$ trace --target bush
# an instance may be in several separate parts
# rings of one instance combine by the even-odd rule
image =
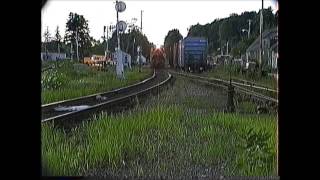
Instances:
[[[42,89],[49,89],[47,90],[57,89],[62,86],[66,81],[66,77],[61,73],[57,73],[59,72],[55,69],[51,69],[51,70],[46,71],[42,73],[41,79]]]
[[[242,142],[240,146],[242,150],[242,155],[239,161],[238,162],[238,166],[244,166],[246,170],[246,174],[249,175],[255,175],[255,173],[267,175],[269,173],[267,172],[272,172],[275,158],[275,153],[270,149],[272,149],[269,144],[269,140],[271,136],[272,135],[264,130],[256,131],[255,132],[252,128],[247,131],[248,132],[243,132],[241,136]]]

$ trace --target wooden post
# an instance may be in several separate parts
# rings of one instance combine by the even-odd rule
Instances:
[[[231,79],[230,78],[230,83],[228,87],[228,92],[227,107],[227,111],[229,112],[233,112],[235,111],[234,100],[234,89],[231,83]]]

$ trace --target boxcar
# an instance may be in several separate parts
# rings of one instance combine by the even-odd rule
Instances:
[[[178,54],[179,52],[178,61],[178,66],[186,71],[198,71],[200,72],[206,69],[207,63],[207,55],[208,49],[207,51],[208,46],[208,42],[206,38],[198,37],[187,37],[182,40],[179,41]]]

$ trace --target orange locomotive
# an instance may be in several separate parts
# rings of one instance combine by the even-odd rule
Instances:
[[[154,68],[164,68],[165,64],[165,53],[163,48],[158,48],[154,49],[151,49],[151,67]]]

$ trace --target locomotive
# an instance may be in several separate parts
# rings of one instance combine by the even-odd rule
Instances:
[[[165,64],[165,56],[164,49],[162,48],[157,48],[155,49],[151,49],[151,67],[154,68],[158,69],[160,68],[164,68]]]

